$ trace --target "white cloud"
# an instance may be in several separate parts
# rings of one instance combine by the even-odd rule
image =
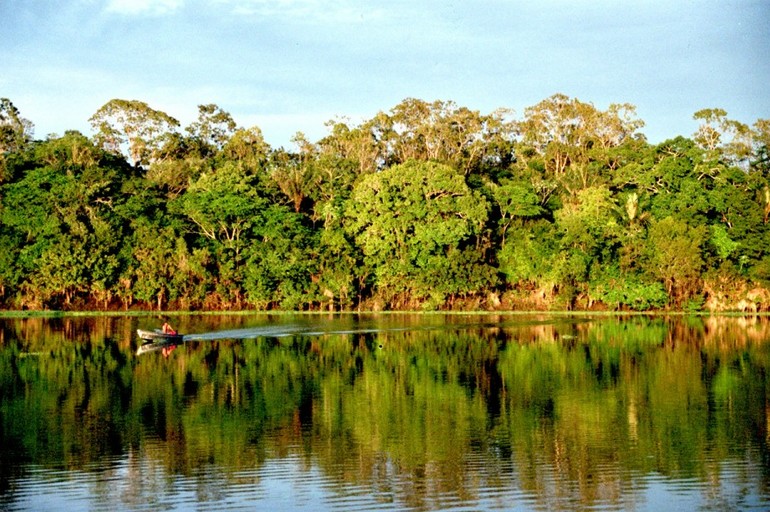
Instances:
[[[106,8],[107,11],[121,14],[136,15],[154,15],[154,16],[167,14],[176,10],[184,4],[184,0],[108,0]]]
[[[234,14],[274,18],[300,22],[323,23],[333,22],[340,23],[347,23],[368,22],[374,19],[380,19],[386,16],[388,11],[352,0],[218,0],[218,3],[230,6]]]

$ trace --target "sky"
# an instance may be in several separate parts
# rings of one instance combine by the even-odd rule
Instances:
[[[410,98],[450,101],[486,115],[499,108],[513,109],[515,119],[522,119],[525,109],[559,92],[605,110],[611,103],[631,103],[646,126],[641,130],[653,144],[678,135],[691,136],[698,126],[691,116],[703,108],[724,108],[730,118],[749,124],[770,115],[770,0],[387,0],[0,0],[0,97],[8,97],[24,116],[35,124],[36,139],[74,129],[93,135],[88,119],[111,98],[139,100],[178,119],[183,128],[197,118],[197,105],[213,103],[230,113],[240,127],[259,126],[270,146],[292,148],[292,137],[299,131],[315,142],[327,134],[326,121],[341,120],[355,125]]]

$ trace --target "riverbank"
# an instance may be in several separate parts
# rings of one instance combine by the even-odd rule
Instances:
[[[416,310],[390,311],[365,310],[359,311],[321,311],[261,310],[211,311],[177,310],[161,311],[103,311],[93,310],[75,311],[53,310],[24,311],[0,310],[0,319],[25,318],[110,317],[158,317],[213,316],[256,316],[260,315],[281,316],[309,316],[388,315],[461,316],[475,315],[480,316],[528,316],[535,315],[558,316],[626,317],[635,316],[713,316],[736,317],[770,317],[770,312],[706,311],[663,310],[657,311],[613,311],[565,310],[543,311],[539,310],[453,311],[420,311]]]

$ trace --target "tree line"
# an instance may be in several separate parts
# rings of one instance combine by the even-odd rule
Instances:
[[[612,104],[605,110],[558,93],[525,110],[520,118],[504,108],[485,114],[445,101],[406,99],[388,111],[358,123],[337,119],[327,123],[327,135],[314,143],[298,132],[290,149],[270,147],[258,127],[240,128],[230,114],[214,104],[198,105],[198,119],[183,129],[175,118],[140,101],[113,99],[92,115],[93,137],[74,131],[35,141],[32,125],[7,98],[0,101],[0,305],[12,309],[277,309],[310,310],[453,309],[770,310],[770,156],[770,120],[759,119],[752,126],[729,118],[723,109],[705,109],[693,114],[700,124],[695,134],[650,144],[632,104]]]

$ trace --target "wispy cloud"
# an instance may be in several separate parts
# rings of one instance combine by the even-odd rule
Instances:
[[[359,1],[347,0],[218,0],[219,4],[229,6],[235,14],[257,16],[267,18],[277,18],[305,23],[354,23],[381,19],[387,16],[388,11],[382,8],[378,8]]]
[[[130,15],[149,15],[156,16],[168,14],[178,9],[183,5],[185,0],[108,0],[106,8],[108,12]]]

